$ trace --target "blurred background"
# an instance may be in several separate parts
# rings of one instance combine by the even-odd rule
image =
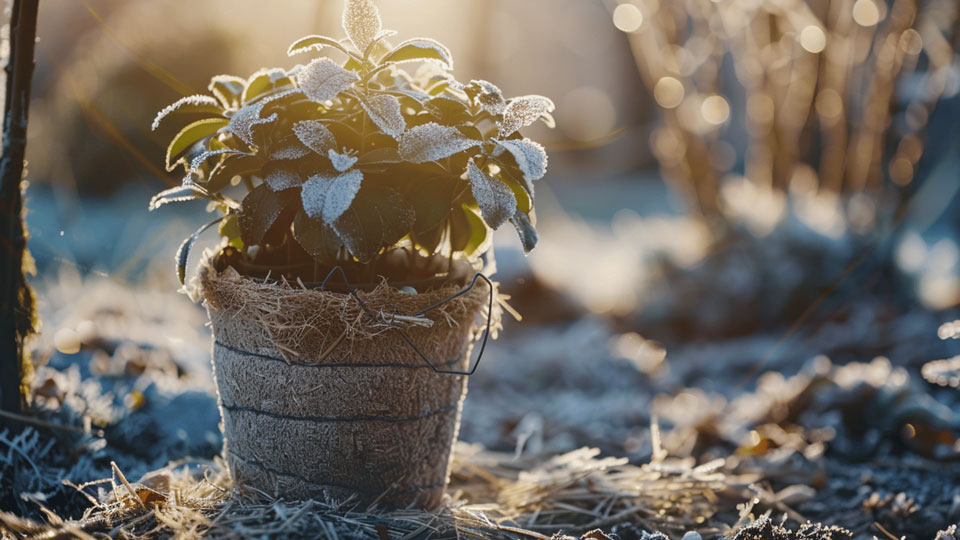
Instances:
[[[670,450],[699,456],[720,438],[749,450],[772,438],[751,427],[761,421],[730,412],[753,406],[736,400],[743,393],[785,392],[782,378],[821,373],[833,363],[863,366],[842,376],[913,396],[909,400],[873,402],[878,393],[855,396],[895,422],[849,431],[849,455],[863,455],[864,440],[886,440],[924,456],[960,455],[956,361],[922,382],[922,365],[960,352],[948,322],[957,318],[960,288],[958,183],[960,123],[960,5],[951,0],[379,0],[382,18],[403,39],[424,35],[445,43],[456,57],[456,78],[493,80],[507,95],[544,94],[557,102],[557,129],[535,128],[527,135],[545,145],[550,157],[549,175],[536,186],[541,246],[524,258],[512,230],[497,233],[499,280],[526,322],[509,326],[472,383],[464,420],[464,439],[495,447],[560,451],[585,443],[634,457],[649,455],[649,418],[655,413],[679,431]],[[191,454],[216,453],[219,442],[209,380],[209,336],[202,310],[176,291],[173,254],[180,241],[208,218],[201,202],[146,211],[150,195],[180,180],[162,171],[163,143],[173,134],[149,129],[155,112],[184,95],[203,93],[212,74],[247,75],[262,67],[290,67],[303,59],[286,57],[286,46],[306,33],[341,36],[339,0],[78,0],[42,3],[29,143],[28,222],[44,331],[34,342],[37,402],[63,403],[82,377],[97,375],[114,408],[101,414],[114,419],[149,410],[168,417],[188,410],[209,413],[197,430],[170,433]],[[160,372],[200,388],[187,398],[160,383]],[[142,469],[172,456],[155,449],[135,451]],[[703,434],[720,410],[734,415],[721,433]],[[121,439],[136,438],[159,428],[127,422]],[[837,434],[863,417],[825,417]],[[779,383],[760,375],[777,371]]]

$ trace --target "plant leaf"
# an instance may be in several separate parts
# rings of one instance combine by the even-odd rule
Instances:
[[[370,165],[392,163],[398,163],[402,161],[397,149],[392,147],[381,147],[369,151],[359,157],[357,163],[359,165]]]
[[[342,67],[329,58],[324,57],[315,59],[297,73],[297,83],[307,97],[311,100],[317,102],[322,102],[333,99],[341,92],[351,88],[354,83],[360,80],[357,74]]]
[[[485,221],[492,229],[496,229],[511,218],[517,210],[517,202],[512,190],[502,182],[489,176],[478,167],[471,157],[467,166],[467,174],[471,184],[472,193],[480,208]]]
[[[249,146],[255,146],[253,139],[253,130],[255,126],[273,122],[279,117],[274,113],[263,119],[260,115],[262,110],[268,101],[264,100],[245,105],[233,113],[225,130],[233,134]]]
[[[157,193],[151,200],[148,207],[151,212],[166,204],[174,202],[179,202],[204,198],[210,198],[210,194],[201,187],[191,182],[189,183],[185,182],[183,185],[170,188]]]
[[[421,61],[435,61],[441,63],[444,68],[448,70],[453,70],[453,60],[450,51],[442,44],[432,39],[426,38],[415,38],[403,42],[387,53],[380,61],[381,63],[388,62],[400,63],[404,62]]]
[[[373,259],[384,245],[392,245],[409,233],[414,222],[414,214],[412,209],[399,193],[390,188],[370,187],[363,190],[359,193],[353,205],[334,223],[333,228],[350,253],[362,263],[366,263]]]
[[[286,71],[281,68],[263,68],[251,75],[247,80],[242,97],[242,102],[247,103],[268,92],[276,88],[284,86],[290,86],[292,82],[287,75]]]
[[[301,207],[296,214],[293,220],[293,231],[294,237],[300,245],[310,256],[326,260],[335,260],[341,241],[331,227],[324,225],[321,221],[310,218]]]
[[[246,156],[230,157],[228,156],[216,166],[207,179],[204,185],[208,192],[213,193],[218,193],[227,187],[231,182],[234,177],[252,173],[260,170],[260,159],[255,156]]]
[[[361,170],[355,169],[336,176],[329,176],[318,174],[311,177],[304,183],[301,192],[303,208],[309,217],[322,220],[327,225],[333,224],[351,205],[364,180]]]
[[[332,132],[321,122],[317,120],[305,120],[294,123],[292,127],[294,133],[299,140],[310,149],[319,154],[326,155],[328,150],[336,147],[336,140]]]
[[[351,168],[358,160],[358,158],[344,153],[339,153],[332,149],[328,150],[328,156],[335,170],[339,172],[344,172]]]
[[[381,131],[393,137],[401,136],[406,128],[406,124],[403,116],[401,112],[401,106],[399,100],[395,96],[388,94],[378,94],[369,97],[361,101],[363,108]]]
[[[521,128],[530,125],[544,114],[554,112],[555,104],[547,97],[536,95],[529,95],[512,98],[503,110],[503,120],[499,124],[499,135],[501,139],[508,137]]]
[[[419,126],[416,126],[407,131],[400,137],[399,148],[400,155],[404,160],[416,163],[420,163],[442,159],[479,145],[482,141],[468,138],[455,128],[438,124],[433,121]]]
[[[239,107],[246,82],[243,78],[230,75],[218,75],[211,78],[208,88],[221,103],[223,108],[230,109]]]
[[[197,172],[203,165],[205,161],[211,157],[222,155],[236,155],[236,154],[249,156],[256,155],[250,153],[228,148],[215,150],[205,151],[199,154],[190,161],[189,168],[190,172]]]
[[[517,231],[519,236],[525,253],[529,253],[534,249],[538,242],[538,234],[530,218],[526,213],[517,211],[511,220]]]
[[[199,141],[215,133],[221,128],[227,126],[229,121],[224,118],[210,118],[194,122],[183,128],[172,140],[167,149],[166,156],[166,171],[172,171],[176,164],[175,160],[193,145]]]
[[[472,118],[469,110],[468,105],[457,99],[445,96],[438,96],[432,98],[423,105],[430,114],[438,119],[440,124],[455,126],[469,122]]]
[[[548,158],[545,150],[543,146],[528,138],[521,139],[501,140],[497,141],[497,148],[505,150],[512,154],[516,162],[519,169],[523,174],[524,178],[529,181],[533,181],[541,179],[546,173]]]
[[[364,51],[377,37],[382,29],[382,25],[378,9],[371,0],[346,0],[342,20],[342,25],[347,35],[358,51]]]
[[[280,161],[269,161],[262,167],[263,181],[275,192],[300,186],[304,183],[301,177],[291,164]]]
[[[261,244],[268,232],[283,212],[295,198],[288,195],[293,191],[283,192],[275,192],[265,183],[251,190],[242,201],[238,220],[241,230],[241,237],[244,243],[249,246]]]
[[[222,216],[204,225],[197,230],[190,236],[183,241],[178,249],[176,258],[177,260],[177,273],[180,284],[184,286],[185,280],[186,266],[188,262],[189,253],[201,234],[224,219]]]
[[[206,113],[219,115],[223,112],[223,108],[218,100],[209,96],[197,94],[185,97],[168,106],[159,112],[152,123],[151,130],[155,131],[159,127],[161,122],[169,115],[177,113]]]
[[[239,249],[243,249],[243,242],[241,238],[241,233],[236,213],[230,213],[226,215],[218,228],[218,232],[220,236],[227,239],[227,244]]]
[[[496,115],[503,113],[506,103],[501,90],[494,84],[484,80],[473,80],[467,85],[463,87],[463,90],[471,100],[474,100],[482,106],[488,113]]]
[[[301,158],[309,154],[311,150],[302,143],[296,135],[285,137],[270,149],[269,159],[274,160],[292,160]]]
[[[332,47],[337,49],[349,56],[353,55],[337,40],[325,36],[317,35],[311,35],[301,38],[289,46],[287,53],[289,57],[293,55],[314,50],[320,51],[325,47]]]

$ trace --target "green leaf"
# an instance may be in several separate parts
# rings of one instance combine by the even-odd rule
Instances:
[[[468,105],[454,98],[443,96],[438,96],[431,99],[424,104],[425,109],[433,116],[437,118],[439,123],[450,126],[455,126],[469,122],[472,118]]]
[[[225,109],[233,109],[239,107],[246,82],[244,78],[228,75],[217,75],[212,78],[208,88],[221,103]]]
[[[465,217],[470,229],[470,236],[468,241],[462,251],[469,257],[487,250],[492,239],[491,231],[482,218],[471,208],[464,204],[462,207],[462,215]]]
[[[384,133],[393,137],[399,137],[406,129],[406,125],[398,98],[389,94],[376,94],[362,100],[362,106],[376,126]]]
[[[241,238],[241,231],[236,213],[231,213],[225,216],[218,229],[220,236],[227,239],[227,244],[241,250],[243,249],[243,242]]]
[[[355,56],[349,51],[337,40],[325,36],[317,35],[311,35],[300,39],[289,46],[287,53],[289,56],[313,50],[319,51],[326,47],[333,47],[351,57]]]
[[[555,106],[551,99],[538,95],[529,95],[512,98],[503,110],[503,119],[499,126],[499,135],[502,140],[520,129],[533,123],[539,118],[554,111]]]
[[[444,221],[441,225],[433,229],[416,234],[416,243],[418,247],[424,250],[428,254],[432,254],[436,253],[443,238],[444,232],[446,229],[447,221]]]
[[[188,113],[199,114],[222,115],[223,109],[218,100],[212,97],[200,94],[185,97],[168,106],[159,112],[152,123],[151,130],[156,131],[163,120],[168,116],[174,114],[186,114]]]
[[[392,147],[382,147],[371,150],[358,157],[357,166],[398,163],[402,161],[397,149]]]
[[[529,253],[534,249],[538,242],[538,235],[532,222],[529,216],[522,212],[518,211],[511,219],[519,235],[525,253]],[[531,212],[534,217],[536,216]]]
[[[281,192],[273,192],[267,184],[261,184],[253,190],[243,199],[238,219],[241,231],[241,237],[246,245],[258,245],[262,243],[270,230],[278,221],[281,216],[296,199],[297,190],[288,190]]]
[[[414,163],[421,163],[445,158],[481,144],[482,141],[467,138],[454,127],[443,126],[434,122],[431,122],[408,129],[400,138],[399,147],[399,153],[404,160]]]
[[[301,208],[293,218],[293,234],[298,243],[310,256],[326,261],[336,260],[337,254],[341,245],[341,241],[331,227],[323,225],[320,221],[310,218]]]
[[[453,192],[458,182],[451,182],[447,177],[436,176],[419,179],[414,179],[414,188],[405,196],[412,206],[415,213],[415,219],[414,230],[417,235],[422,234],[439,226],[450,216],[453,205]]]
[[[213,170],[204,184],[205,189],[211,193],[218,193],[227,187],[231,182],[234,177],[248,175],[257,171],[260,169],[260,158],[256,156],[244,156],[232,157],[228,155]]]
[[[394,62],[396,63],[418,61],[437,61],[441,63],[446,70],[453,70],[453,60],[450,51],[442,44],[434,40],[427,38],[414,38],[401,43],[389,52],[379,61],[384,62]]]
[[[532,208],[532,201],[529,194],[527,192],[519,183],[505,175],[501,171],[500,179],[513,193],[516,200],[516,206],[518,211],[525,212],[529,212]]]
[[[181,243],[176,256],[177,262],[177,272],[179,281],[181,285],[185,284],[185,280],[186,266],[188,262],[189,253],[201,234],[214,225],[215,225],[225,218],[220,217],[201,227]]]
[[[247,103],[272,90],[285,86],[291,86],[292,82],[283,69],[279,68],[265,68],[254,73],[248,80],[245,87],[242,98],[243,103]]]
[[[176,165],[176,160],[193,145],[204,138],[212,135],[220,129],[228,124],[229,120],[225,118],[210,118],[194,122],[182,129],[172,140],[167,149],[166,156],[166,170],[171,172]]]
[[[517,210],[517,202],[512,190],[502,181],[489,176],[477,166],[471,157],[467,167],[467,174],[471,184],[471,190],[481,210],[484,219],[491,228],[496,229],[512,217]]]
[[[149,203],[149,210],[152,211],[168,203],[185,201],[199,199],[207,199],[211,198],[209,193],[201,187],[192,183],[185,183],[184,185],[178,186],[162,191],[154,196]]]

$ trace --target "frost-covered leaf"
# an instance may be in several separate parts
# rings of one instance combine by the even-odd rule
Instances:
[[[212,97],[199,94],[185,97],[168,106],[159,112],[152,123],[151,130],[156,130],[164,118],[171,114],[178,113],[201,113],[218,114],[222,113],[223,109],[218,100]]]
[[[517,211],[511,220],[515,227],[519,236],[525,253],[529,253],[534,249],[538,242],[538,234],[530,218],[527,214]]]
[[[294,195],[295,191],[275,192],[265,183],[258,186],[248,193],[242,202],[238,218],[238,222],[241,229],[241,238],[246,245],[260,245],[270,230],[284,212],[296,199]]]
[[[506,102],[500,89],[494,84],[484,80],[474,80],[462,88],[462,89],[471,100],[476,100],[488,113],[496,115],[501,114],[504,110]]]
[[[235,154],[248,155],[254,155],[249,153],[233,149],[217,149],[219,150],[206,151],[199,154],[191,160],[189,168],[190,172],[197,172],[202,166],[206,160],[212,157],[223,155],[231,155]]]
[[[217,193],[229,186],[233,178],[239,176],[250,175],[260,170],[260,158],[256,156],[252,156],[241,155],[226,158],[212,170],[203,186],[211,193]]]
[[[201,187],[191,182],[187,182],[185,178],[185,182],[180,186],[173,187],[156,194],[151,200],[149,204],[149,210],[152,211],[168,203],[186,201],[201,198],[209,198],[209,194]]]
[[[416,163],[421,163],[445,158],[481,144],[482,141],[465,137],[460,131],[453,127],[443,126],[434,122],[430,122],[419,126],[416,126],[407,131],[400,137],[399,148],[400,155],[404,160]]]
[[[301,177],[293,167],[289,163],[285,163],[281,161],[273,161],[264,165],[262,172],[264,182],[269,186],[272,191],[280,191],[291,188],[300,186],[304,183]]]
[[[348,37],[358,50],[362,52],[375,40],[380,33],[382,25],[377,6],[370,0],[346,0],[342,20],[342,25]]]
[[[341,241],[331,227],[324,225],[321,221],[310,218],[301,207],[293,219],[293,233],[294,237],[300,245],[310,256],[328,260],[334,260],[341,245]]]
[[[373,122],[379,127],[381,131],[391,136],[396,137],[400,136],[406,128],[406,124],[403,116],[401,112],[401,106],[399,101],[395,96],[388,94],[379,94],[368,97],[361,102],[364,109],[370,117]]]
[[[250,76],[246,83],[242,98],[243,102],[248,102],[265,93],[277,87],[291,84],[292,82],[287,75],[287,72],[281,68],[264,68],[259,70]]]
[[[289,56],[313,50],[319,51],[326,47],[332,47],[337,49],[345,54],[349,55],[348,50],[337,40],[325,36],[317,35],[311,35],[300,39],[289,46],[287,53]]]
[[[177,159],[192,146],[201,140],[212,135],[228,124],[228,120],[224,118],[211,118],[194,122],[183,128],[172,140],[167,149],[166,156],[166,167],[167,171],[173,170]]]
[[[513,97],[503,110],[503,119],[499,126],[499,137],[504,138],[509,136],[521,128],[532,124],[545,113],[551,113],[555,108],[554,103],[547,97],[536,95]]]
[[[297,136],[287,136],[271,148],[269,158],[273,160],[291,160],[298,159],[307,155],[310,153],[310,149],[303,144]]]
[[[388,62],[400,63],[404,62],[421,61],[431,61],[440,62],[445,69],[449,70],[453,70],[453,60],[450,51],[442,44],[434,40],[427,38],[414,38],[401,43],[389,52],[381,59],[381,63]]]
[[[344,172],[351,168],[358,160],[358,158],[347,153],[339,153],[332,149],[328,150],[328,156],[334,168],[339,172]]]
[[[325,224],[332,224],[349,208],[361,186],[363,175],[360,170],[355,169],[346,173],[335,176],[329,176],[320,174],[310,177],[303,185],[301,192],[303,208],[309,217],[322,220]]]
[[[177,272],[179,281],[181,285],[185,284],[186,267],[188,262],[189,253],[201,234],[224,219],[224,217],[220,217],[204,225],[197,230],[189,237],[183,241],[178,249],[176,258],[177,260]]]
[[[543,146],[528,138],[518,139],[496,141],[498,149],[504,149],[512,154],[517,163],[518,167],[523,174],[525,179],[529,181],[538,180],[544,176],[546,172],[548,159],[546,152]]]
[[[425,103],[425,107],[430,114],[439,119],[441,124],[454,126],[468,123],[473,119],[467,104],[455,98],[444,96],[438,96],[432,98]]]
[[[517,202],[512,190],[502,182],[489,176],[478,167],[477,167],[472,158],[468,161],[467,172],[473,195],[479,206],[484,219],[491,228],[496,229],[512,217],[517,210]]]
[[[260,117],[263,107],[269,102],[266,100],[259,101],[245,105],[231,115],[228,125],[224,129],[235,135],[242,141],[250,146],[255,146],[253,139],[253,130],[255,126],[274,122],[278,117],[275,112],[265,118]]]
[[[324,154],[336,145],[336,140],[332,132],[321,122],[317,120],[305,120],[294,123],[292,127],[294,133],[299,140],[310,149],[319,154]]]
[[[362,165],[368,165],[394,163],[400,163],[402,160],[396,148],[390,147],[382,147],[371,150],[360,156],[357,162]]]
[[[360,81],[357,74],[340,66],[332,60],[324,57],[313,60],[297,73],[297,83],[310,100],[317,102],[322,102],[333,99],[341,92],[351,88],[354,82]]]
[[[235,108],[239,106],[244,89],[246,81],[242,78],[230,75],[218,75],[211,78],[208,88],[222,104],[224,108]]]
[[[350,253],[362,263],[371,261],[384,245],[392,245],[411,232],[415,216],[412,208],[397,191],[390,188],[370,187],[363,190],[358,194],[353,204],[334,224],[333,228]]]

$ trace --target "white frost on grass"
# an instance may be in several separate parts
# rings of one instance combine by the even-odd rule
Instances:
[[[516,199],[511,189],[501,181],[490,177],[479,168],[471,158],[468,163],[467,174],[471,184],[472,193],[481,210],[484,220],[491,228],[496,229],[515,215],[517,207]]]
[[[317,120],[305,120],[294,123],[292,127],[294,133],[299,140],[310,149],[319,154],[324,154],[336,145],[336,141],[332,132],[321,122]]]
[[[400,137],[399,152],[402,159],[415,163],[420,163],[442,159],[479,145],[482,141],[466,137],[460,131],[453,127],[440,125],[434,122],[430,122],[410,129]]]
[[[546,172],[548,159],[546,152],[543,146],[528,138],[511,140],[497,141],[498,151],[501,149],[508,151],[514,156],[519,168],[523,173],[525,179],[531,181],[538,180],[544,176]]]
[[[333,99],[341,92],[351,88],[353,84],[359,80],[359,76],[354,72],[345,69],[329,58],[323,57],[314,60],[300,70],[296,76],[298,85],[309,99],[316,102],[322,102]]]
[[[361,186],[363,175],[360,170],[355,169],[336,176],[330,176],[318,174],[311,177],[302,185],[301,196],[304,210],[309,217],[321,220],[330,226],[349,208]]]
[[[396,138],[402,134],[406,128],[406,124],[403,116],[401,112],[401,106],[399,101],[395,96],[388,94],[377,94],[369,97],[361,102],[364,109],[376,125],[386,134]]]
[[[555,108],[554,103],[547,97],[536,95],[529,95],[512,98],[503,111],[503,119],[499,126],[499,134],[501,138],[507,137],[523,127],[530,125],[543,115],[551,113]]]
[[[356,156],[352,156],[347,153],[338,153],[332,148],[328,150],[328,156],[334,168],[339,172],[344,172],[351,168],[356,163],[358,159]]]
[[[364,52],[370,43],[374,41],[380,33],[382,25],[378,9],[371,0],[346,0],[342,18],[342,25],[347,35],[361,54]]]
[[[218,100],[210,96],[198,94],[185,97],[168,106],[159,112],[152,123],[151,130],[156,130],[164,118],[169,115],[176,112],[220,112],[222,108]]]

